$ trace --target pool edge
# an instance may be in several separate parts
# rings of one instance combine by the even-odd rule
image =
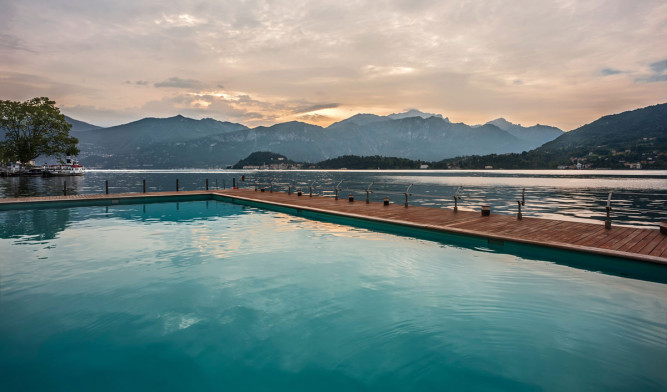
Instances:
[[[50,208],[101,205],[134,204],[150,202],[189,201],[204,200],[239,201],[261,205],[278,206],[291,209],[298,215],[299,211],[308,211],[320,214],[331,215],[401,227],[475,238],[487,241],[489,245],[519,244],[542,248],[548,248],[597,255],[601,256],[667,266],[667,258],[636,253],[612,250],[557,242],[532,240],[478,232],[461,228],[440,226],[372,216],[320,208],[248,197],[236,194],[228,190],[210,190],[202,191],[154,192],[145,193],[105,194],[17,198],[0,200],[0,211],[30,208]]]

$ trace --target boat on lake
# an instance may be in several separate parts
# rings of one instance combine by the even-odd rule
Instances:
[[[48,177],[55,176],[83,176],[85,173],[85,167],[79,164],[79,162],[75,160],[71,157],[67,156],[64,164],[52,165],[45,165],[42,167],[43,175]]]

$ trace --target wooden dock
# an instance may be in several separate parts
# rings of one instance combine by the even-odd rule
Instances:
[[[85,195],[8,199],[0,199],[0,207],[13,204],[34,203],[47,203],[56,201],[137,199],[148,197],[199,195],[218,195],[236,199],[316,212],[456,234],[486,238],[493,241],[506,241],[617,257],[667,265],[667,235],[661,234],[656,223],[656,229],[636,228],[615,226],[606,230],[603,222],[596,224],[526,217],[521,220],[512,215],[494,214],[484,217],[480,212],[464,211],[455,212],[451,209],[412,206],[406,207],[402,204],[391,204],[387,206],[377,202],[366,203],[364,199],[350,203],[347,198],[336,200],[330,197],[289,194],[282,192],[262,192],[249,189],[228,189],[224,190],[139,193],[106,195]]]

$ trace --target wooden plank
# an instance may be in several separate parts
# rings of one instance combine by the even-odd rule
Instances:
[[[606,234],[599,236],[598,241],[592,241],[588,246],[596,247],[600,247],[602,243],[615,242],[617,237],[621,234],[627,231],[627,228],[615,227],[610,228],[612,229],[604,229]]]
[[[662,237],[659,242],[655,247],[649,254],[649,255],[654,256],[660,256],[664,252],[667,247],[667,236],[663,234],[663,235],[660,236]]]
[[[633,241],[629,242],[622,246],[617,249],[618,251],[625,252],[631,252],[631,250],[634,246],[645,238],[650,234],[651,234],[651,231],[647,230],[642,230],[637,237],[635,237]]]
[[[653,251],[663,239],[663,235],[661,233],[657,232],[656,232],[651,241],[639,251],[640,253],[650,255]]]
[[[620,228],[613,228],[612,230],[616,229],[614,233],[605,240],[594,245],[602,250],[605,245],[618,243],[619,241],[635,231],[635,228],[624,227]]]
[[[629,252],[634,253],[638,253],[642,254],[644,253],[640,251],[651,243],[656,236],[661,235],[658,231],[655,231],[650,233],[639,241],[629,249]]]
[[[634,240],[637,236],[641,234],[645,234],[645,231],[640,229],[632,229],[634,230],[623,238],[614,243],[609,243],[605,244],[600,248],[605,249],[616,250],[630,242]]]

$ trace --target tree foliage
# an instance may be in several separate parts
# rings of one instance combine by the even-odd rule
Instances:
[[[331,159],[330,159],[317,163],[316,166],[323,169],[337,169],[341,168],[354,169],[419,169],[423,162],[404,158],[392,157],[385,157],[377,155],[373,156],[362,156],[346,155]]]
[[[265,151],[257,151],[259,152],[254,152],[247,157],[243,159],[236,163],[233,167],[235,169],[241,169],[245,166],[262,166],[266,164],[268,165],[278,163],[289,165],[298,163],[288,159],[283,155],[271,152]]]
[[[45,97],[38,97],[23,102],[6,100],[0,101],[0,129],[5,131],[5,138],[0,144],[0,152],[6,160],[16,161],[27,163],[41,155],[61,157],[65,155],[76,155],[80,152],[77,147],[78,139],[69,135],[70,125],[52,101]]]

